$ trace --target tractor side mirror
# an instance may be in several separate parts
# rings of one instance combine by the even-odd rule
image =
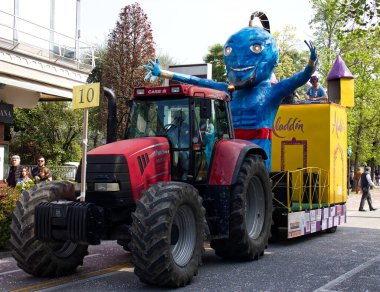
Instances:
[[[211,100],[204,99],[201,101],[200,114],[200,118],[203,119],[210,119],[212,115],[211,114]]]

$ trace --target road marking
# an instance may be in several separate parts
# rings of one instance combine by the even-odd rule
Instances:
[[[61,278],[36,285],[26,287],[10,291],[13,292],[27,292],[44,289],[51,288],[55,288],[60,287],[65,285],[65,286],[73,284],[72,282],[78,283],[79,282],[83,282],[90,279],[94,279],[104,277],[117,272],[124,271],[133,271],[133,266],[130,264],[123,265],[119,265],[100,270],[91,272],[85,274],[79,275],[74,275]]]
[[[84,257],[86,258],[90,258],[91,257],[98,256],[101,254],[91,254]]]
[[[23,270],[21,269],[15,269],[17,270],[13,270],[0,273],[0,277],[1,276],[9,274],[19,272]],[[91,254],[93,255],[88,255],[84,258],[89,258],[101,255],[99,254]],[[0,264],[5,263],[13,262],[10,260],[6,260],[8,261],[2,260],[0,260]]]
[[[5,272],[0,273],[0,276],[13,273],[18,272],[23,270],[19,269],[16,269],[18,270],[13,270]]]
[[[83,279],[76,281],[69,282],[64,284],[40,290],[37,292],[49,292],[54,291],[57,289],[67,288],[73,285],[77,285],[83,283],[84,283],[90,280],[95,280],[111,276],[120,272],[133,272],[134,270],[134,268],[122,268],[116,271],[100,275]]]
[[[316,292],[331,291],[330,289],[348,279],[360,272],[374,263],[378,261],[380,261],[380,255],[368,261],[349,271],[337,278],[331,281],[325,285],[313,291]]]

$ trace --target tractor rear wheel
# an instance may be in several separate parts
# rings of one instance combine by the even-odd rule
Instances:
[[[164,182],[151,186],[148,190],[143,192],[141,200],[137,202],[136,210],[132,215],[133,221],[131,230],[132,236],[130,247],[133,255],[132,261],[135,266],[135,273],[141,281],[153,285],[171,287],[186,286],[197,273],[201,260],[205,235],[205,211],[202,205],[202,200],[197,191],[193,186],[184,183],[174,182]]]
[[[211,240],[211,246],[217,255],[223,258],[234,260],[250,260],[257,259],[264,254],[264,250],[267,246],[271,228],[272,216],[272,196],[270,182],[268,173],[264,163],[261,157],[256,155],[248,155],[244,160],[241,166],[236,184],[232,187],[229,224],[229,238],[225,239]]]
[[[40,183],[31,189],[23,192],[19,201],[17,202],[15,211],[12,215],[12,222],[10,228],[11,237],[10,241],[12,248],[12,255],[21,269],[34,276],[51,277],[67,275],[74,273],[78,265],[82,265],[84,256],[88,254],[87,250],[88,246],[74,243],[70,241],[57,241],[43,242],[36,239],[34,233],[34,211],[36,206],[43,202],[48,202],[62,200],[75,200],[74,185],[68,182],[61,181],[55,182]]]

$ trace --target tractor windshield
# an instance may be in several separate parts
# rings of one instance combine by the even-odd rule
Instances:
[[[167,136],[175,148],[189,148],[189,101],[187,98],[181,99],[176,99],[144,99],[135,100],[133,103],[127,128],[126,135],[127,139],[143,137]]]

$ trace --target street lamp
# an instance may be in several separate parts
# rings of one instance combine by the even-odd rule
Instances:
[[[350,184],[350,175],[351,171],[350,166],[350,158],[352,154],[352,150],[350,145],[348,148],[348,153],[347,151],[348,157],[348,195],[350,195],[350,187],[353,187]]]

